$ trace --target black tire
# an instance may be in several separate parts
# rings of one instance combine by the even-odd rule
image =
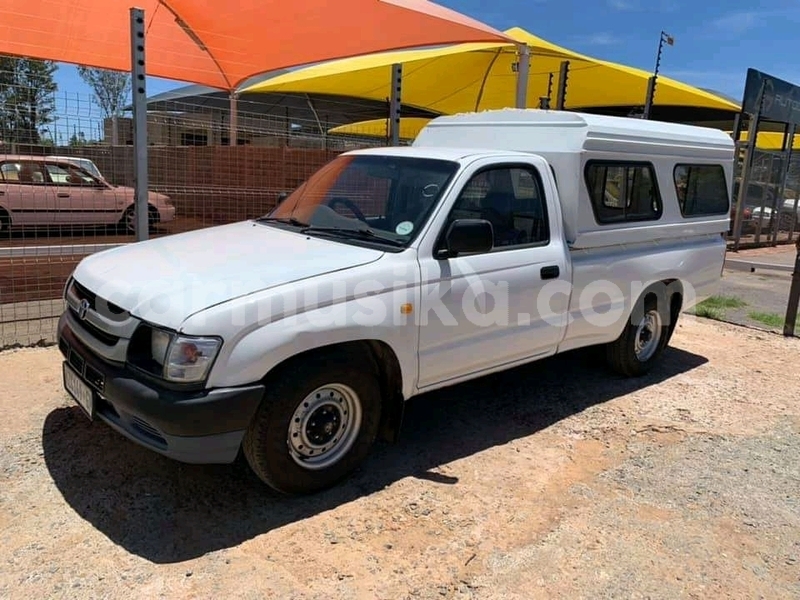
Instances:
[[[348,360],[347,356],[334,355],[294,362],[269,379],[265,397],[244,437],[242,450],[247,462],[259,479],[278,492],[292,495],[313,493],[331,487],[345,478],[367,457],[377,437],[381,414],[381,395],[379,381],[374,372],[364,366],[364,361]],[[317,446],[327,443],[329,448],[320,454],[296,460],[300,452],[311,452],[310,447],[302,443],[315,438],[308,431],[319,434],[315,440],[328,439]],[[360,405],[360,425],[356,423],[355,410],[345,411],[341,407],[349,405],[339,397],[345,389],[354,392]],[[298,460],[309,466],[312,461],[332,460],[338,454],[338,458],[329,465],[319,464],[316,468],[302,467]],[[302,410],[304,403],[307,408],[304,415],[298,417],[295,411]],[[354,433],[346,440],[348,424]],[[324,428],[332,422],[331,430]],[[317,415],[317,421],[310,415]]]
[[[131,234],[135,234],[135,227],[132,223],[134,211],[134,206],[130,205],[124,212],[119,224],[120,229],[126,233]],[[148,228],[149,232],[153,232],[155,226],[159,220],[159,215],[157,210],[153,205],[148,205]]]
[[[622,375],[629,377],[637,377],[648,373],[658,360],[669,342],[675,324],[671,324],[670,307],[665,298],[651,291],[638,300],[620,336],[613,342],[606,346],[606,361],[613,370]],[[644,339],[643,333],[651,333],[650,342],[637,352],[637,341]],[[640,333],[640,326],[644,325],[645,318],[648,321],[644,331]]]
[[[0,235],[4,236],[8,236],[10,233],[11,220],[8,214],[5,210],[0,209]]]

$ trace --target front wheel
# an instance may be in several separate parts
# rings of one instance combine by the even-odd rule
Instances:
[[[366,458],[377,436],[381,409],[380,385],[375,375],[358,367],[329,360],[323,361],[314,360],[282,371],[279,378],[274,379],[243,440],[243,453],[252,470],[265,483],[277,491],[288,494],[305,494],[328,488],[343,479]]]
[[[670,339],[672,330],[669,323],[669,311],[665,301],[661,301],[652,293],[638,302],[622,333],[618,339],[608,345],[606,349],[606,358],[609,365],[613,370],[625,376],[632,377],[646,374],[657,361]]]

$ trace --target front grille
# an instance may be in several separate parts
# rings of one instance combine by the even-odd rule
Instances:
[[[89,307],[93,310],[95,310],[96,302],[96,294],[92,292],[79,283],[73,279],[72,284],[72,291],[79,301],[85,300],[89,303]]]
[[[72,278],[71,288],[72,292],[79,302],[83,300],[87,301],[91,310],[98,311],[98,298],[97,294],[93,292]],[[100,304],[108,308],[109,315],[104,315],[111,318],[117,316],[125,315],[126,311],[117,305],[107,301],[101,298]]]
[[[71,313],[79,325],[88,333],[93,336],[106,345],[113,346],[117,344],[120,338],[102,331],[91,323],[85,320],[81,320],[77,312],[74,308],[70,307]]]

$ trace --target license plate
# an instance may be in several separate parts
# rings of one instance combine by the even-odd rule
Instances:
[[[90,419],[94,419],[94,395],[93,391],[87,384],[83,382],[78,374],[65,362],[63,365],[63,370],[64,386],[67,391],[85,412]]]

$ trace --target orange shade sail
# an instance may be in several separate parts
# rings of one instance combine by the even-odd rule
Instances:
[[[464,15],[425,0],[250,0],[33,0],[0,2],[0,53],[32,57],[123,71],[130,70],[130,7],[144,9],[147,26],[146,51],[146,70],[149,75],[205,85],[226,90],[234,90],[251,77],[268,72],[329,60],[377,52],[454,43],[511,41],[505,34]]]

